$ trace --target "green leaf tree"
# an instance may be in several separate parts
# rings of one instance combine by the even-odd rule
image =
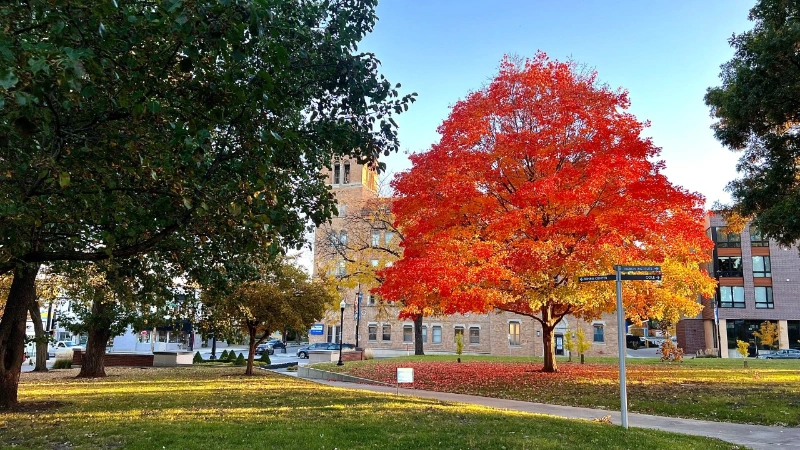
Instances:
[[[98,261],[162,250],[188,268],[216,267],[237,256],[255,252],[273,254],[301,246],[310,221],[316,226],[330,218],[335,205],[319,173],[334,157],[348,155],[377,165],[377,157],[399,148],[393,115],[404,111],[415,97],[399,95],[397,87],[378,73],[379,62],[374,54],[357,52],[357,45],[376,23],[375,2],[209,0],[149,2],[126,0],[100,2],[85,0],[15,0],[3,5],[0,20],[0,199],[0,274],[14,274],[0,328],[0,410],[16,405],[20,366],[23,355],[25,314],[35,295],[34,282],[40,266],[59,261]]]
[[[780,0],[758,0],[748,16],[754,23],[753,29],[731,37],[729,43],[735,50],[735,56],[721,67],[721,86],[709,88],[704,100],[717,120],[713,127],[716,139],[732,150],[742,152],[737,169],[741,177],[729,183],[726,189],[731,193],[733,204],[725,208],[730,216],[754,217],[754,223],[761,232],[783,244],[789,245],[800,239],[800,223],[795,219],[800,212],[800,168],[797,163],[800,152],[800,136],[797,132],[797,124],[800,119],[800,55],[797,51],[797,44],[800,40],[800,29],[797,25],[797,18],[800,13],[800,3]]]
[[[218,317],[223,317],[249,337],[249,352],[245,375],[252,375],[254,358],[257,345],[265,341],[271,333],[290,327],[294,329],[307,329],[323,314],[325,305],[336,299],[335,289],[321,281],[311,281],[306,273],[288,260],[282,259],[263,266],[261,275],[257,280],[245,282],[232,287],[230,293],[204,292],[203,303],[207,309],[215,311]]]

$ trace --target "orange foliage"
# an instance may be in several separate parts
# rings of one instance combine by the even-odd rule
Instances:
[[[381,273],[385,280],[379,290],[384,299],[404,300],[404,314],[484,312],[498,308],[532,316],[541,322],[550,351],[545,353],[545,370],[556,370],[552,347],[552,329],[567,314],[590,319],[615,308],[614,282],[578,283],[578,276],[612,274],[614,264],[662,265],[664,282],[625,282],[625,306],[628,317],[677,319],[683,313],[698,313],[697,294],[712,295],[714,282],[699,266],[709,260],[712,245],[703,228],[703,197],[672,185],[661,172],[664,162],[655,160],[660,150],[641,134],[646,125],[625,111],[629,105],[627,92],[598,84],[595,73],[582,73],[574,63],[551,61],[543,52],[526,61],[502,60],[499,73],[489,85],[458,102],[438,130],[442,139],[427,152],[410,156],[414,167],[396,176],[393,186],[398,197],[392,209],[405,237],[403,259]]]

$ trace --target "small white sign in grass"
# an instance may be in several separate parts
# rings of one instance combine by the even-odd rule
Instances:
[[[396,381],[397,379],[396,385],[397,393],[399,396],[399,383],[413,383],[413,368],[397,368],[397,376]]]

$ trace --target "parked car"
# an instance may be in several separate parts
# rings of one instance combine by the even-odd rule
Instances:
[[[272,339],[267,342],[268,345],[274,349],[282,349],[285,353],[286,347],[286,345],[282,340],[278,339]]]
[[[626,337],[626,346],[631,349],[636,350],[645,345],[643,337],[628,334]]]
[[[309,358],[309,351],[314,350],[329,350],[328,346],[335,345],[335,344],[324,342],[316,343],[301,347],[296,353],[297,357],[302,358]]]
[[[331,343],[323,342],[321,343],[316,343],[306,346],[301,347],[297,352],[297,356],[301,358],[309,358],[308,354],[310,350],[324,350],[339,351],[339,343]],[[354,344],[345,343],[341,345],[346,349],[353,349],[355,348]]]
[[[81,350],[85,351],[85,347],[81,345],[74,343],[70,341],[58,341],[51,346],[48,350],[49,356],[54,357],[57,352],[68,350]]]
[[[767,359],[800,359],[800,350],[792,349],[782,349],[762,356]]]
[[[274,349],[267,343],[258,344],[255,350],[255,355],[257,356],[261,356],[265,351],[270,355],[274,354]]]

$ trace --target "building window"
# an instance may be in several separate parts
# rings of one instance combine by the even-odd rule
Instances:
[[[349,163],[345,163],[343,167],[344,167],[343,174],[343,184],[347,184],[350,183],[350,165]]]
[[[717,247],[723,248],[741,248],[741,237],[739,233],[728,232],[726,227],[716,227],[716,243]]]
[[[771,277],[771,265],[769,256],[752,256],[753,266],[753,276],[758,278],[761,277]]]
[[[378,230],[372,230],[371,237],[371,246],[374,247],[378,247],[380,244],[380,231]]]
[[[719,277],[743,277],[741,257],[717,257],[717,264],[718,268],[717,275]]]
[[[508,335],[509,345],[513,346],[517,346],[521,345],[520,336],[520,322],[509,322],[509,330]]]
[[[376,303],[376,299],[375,295],[371,294],[370,293],[368,300],[368,305],[370,306],[374,306]]]
[[[339,184],[340,176],[340,166],[337,162],[334,167],[333,184]]]
[[[454,329],[454,341],[455,343],[459,335],[461,335],[462,341],[463,342],[464,331],[464,327],[462,326],[455,326]]]
[[[377,268],[379,264],[379,260],[377,259],[371,259],[371,265],[373,268]]]
[[[387,245],[392,241],[394,234],[392,231],[386,231],[385,234],[384,238],[385,242]]]
[[[337,206],[338,216],[339,217],[345,217],[346,213],[346,205],[344,204],[340,204]]]
[[[384,324],[382,328],[382,340],[385,341],[390,341],[391,339],[391,325],[389,324]]]
[[[377,341],[377,324],[369,324],[368,327],[368,340],[371,341]]]
[[[594,324],[593,327],[593,342],[602,343],[604,342],[604,326],[601,324]]]
[[[340,233],[339,239],[339,243],[342,245],[346,245],[347,243],[347,231],[343,230]]]
[[[405,343],[409,343],[413,342],[413,327],[409,325],[404,325],[403,330],[403,342]]]
[[[437,344],[441,344],[442,342],[442,330],[441,326],[433,326],[432,329],[432,343]]]
[[[421,331],[422,333],[421,340],[423,343],[427,343],[427,326],[422,326]]]
[[[769,247],[769,240],[764,237],[760,230],[753,226],[750,226],[750,238],[752,247]]]
[[[772,287],[755,287],[755,307],[765,309],[774,309],[773,295]]]
[[[326,342],[333,343],[339,342],[337,340],[339,332],[339,327],[334,325],[335,326],[328,326],[327,331]]]
[[[744,286],[720,286],[719,291],[718,306],[721,308],[745,308],[744,290]]]
[[[469,332],[469,344],[480,344],[480,328],[478,327],[470,327]]]
[[[343,277],[347,275],[346,268],[346,262],[343,260],[339,260],[337,263],[336,272],[336,276],[341,277]]]

